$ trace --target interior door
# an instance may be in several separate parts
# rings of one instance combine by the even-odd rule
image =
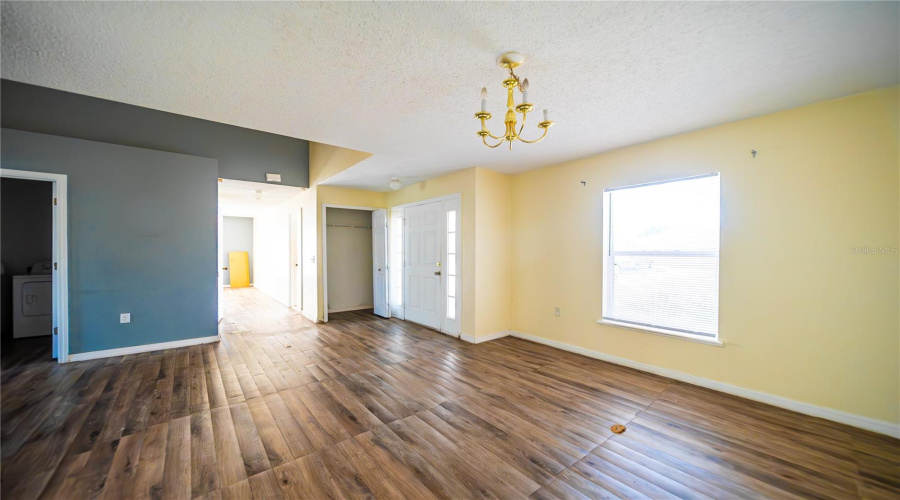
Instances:
[[[383,209],[372,212],[373,267],[373,289],[374,312],[375,314],[386,318],[390,318],[390,309],[388,303],[387,234],[387,211]]]
[[[302,265],[302,211],[291,216],[291,265],[292,279],[291,284],[292,288],[291,299],[291,306],[301,311],[303,306]]]
[[[404,276],[406,295],[405,319],[440,330],[442,317],[442,272],[441,261],[443,253],[443,206],[440,201],[406,208],[406,222],[404,242],[406,261]]]

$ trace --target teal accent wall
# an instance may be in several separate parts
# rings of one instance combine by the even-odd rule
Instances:
[[[0,132],[0,164],[2,168],[64,174],[68,175],[68,201],[70,354],[211,336],[217,335],[217,194],[218,161],[214,159],[41,134],[3,128]],[[119,324],[119,313],[132,313],[131,324]]]

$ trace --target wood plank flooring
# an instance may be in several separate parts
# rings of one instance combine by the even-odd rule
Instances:
[[[4,498],[212,498],[538,498],[897,498],[900,494],[900,441],[512,338],[471,345],[403,321],[381,319],[364,312],[334,314],[329,324],[315,325],[253,289],[229,290],[221,343],[60,365],[39,349],[7,349],[3,355],[0,421],[0,489]],[[627,424],[627,432],[617,436],[608,429],[613,424]]]

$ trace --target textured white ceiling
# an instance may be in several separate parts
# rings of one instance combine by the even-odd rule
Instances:
[[[510,174],[615,148],[895,83],[900,79],[900,6],[897,2],[547,3],[252,3],[3,2],[2,7],[2,77],[10,79],[374,153],[373,157],[332,178],[328,183],[385,190],[392,175],[408,183],[476,165]],[[485,148],[476,135],[480,88],[487,85],[495,132],[501,125],[503,70],[495,65],[496,56],[511,49],[525,54],[526,64],[517,72],[530,79],[532,100],[539,109],[547,107],[556,123],[545,141],[537,145],[514,144],[513,151]]]
[[[303,188],[235,180],[223,179],[218,185],[218,193],[219,211],[225,216],[254,217],[272,209],[303,192]]]

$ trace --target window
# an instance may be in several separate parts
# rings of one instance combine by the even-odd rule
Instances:
[[[701,176],[606,190],[604,196],[603,322],[698,339],[716,339],[718,335],[718,287],[720,204],[719,174]]]
[[[392,208],[391,213],[390,238],[389,249],[390,253],[389,272],[389,300],[392,316],[403,319],[403,232],[403,208]]]
[[[446,276],[447,296],[446,317],[451,320],[456,319],[456,289],[457,271],[456,267],[457,259],[457,210],[446,210],[447,243],[446,248],[447,251],[445,272]]]

